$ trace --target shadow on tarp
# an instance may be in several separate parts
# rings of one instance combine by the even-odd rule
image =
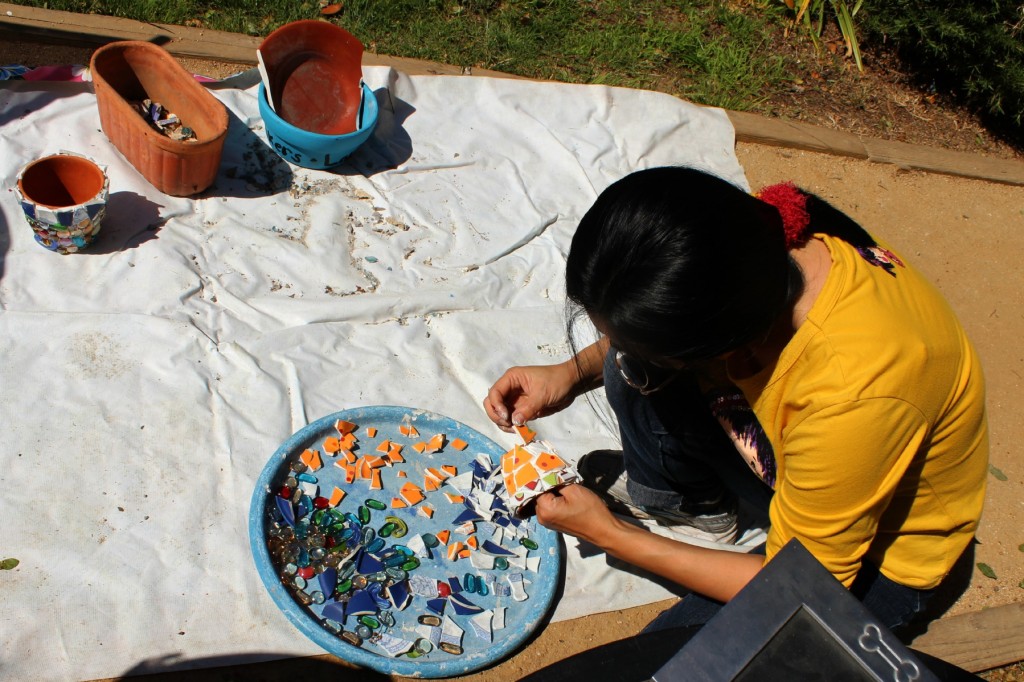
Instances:
[[[145,197],[130,191],[120,191],[109,194],[106,213],[101,224],[101,229],[94,243],[80,253],[83,255],[106,255],[135,248],[148,241],[156,238],[159,230],[169,219],[160,216],[160,210],[163,206],[152,201]]]
[[[5,269],[6,261],[6,256],[10,248],[11,239],[9,229],[3,212],[0,210],[0,280],[2,280]],[[26,223],[25,228],[30,229]]]
[[[358,149],[338,166],[327,171],[342,176],[362,175],[369,177],[385,171],[395,169],[410,159],[413,151],[413,143],[403,124],[416,110],[412,105],[395,96],[385,86],[374,91],[374,95],[377,100],[379,113],[377,125],[372,136]]]
[[[194,198],[224,197],[229,198],[252,198],[270,196],[289,189],[293,182],[293,169],[271,147],[233,112],[227,108],[229,125],[217,177],[209,188]]]
[[[0,99],[0,120],[0,127],[49,107],[54,106],[60,106],[59,100],[87,93],[92,95],[92,84],[88,82],[19,81],[4,81],[2,89],[21,94],[26,93],[32,93],[30,97],[23,99],[16,106],[12,106]]]
[[[293,682],[297,680],[321,680],[342,679],[346,682],[375,682],[390,681],[392,677],[372,671],[355,667],[331,655],[296,658],[283,653],[265,653],[228,655],[191,659],[175,654],[143,660],[115,679],[127,682],[135,682],[140,675],[146,675],[145,681],[162,682],[223,682],[240,680],[266,682]]]

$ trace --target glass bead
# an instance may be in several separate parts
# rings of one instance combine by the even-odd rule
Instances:
[[[364,506],[360,505],[357,510],[357,517],[360,524],[364,525],[368,524],[371,518],[371,514],[369,508]]]
[[[352,577],[355,573],[356,566],[354,562],[349,562],[339,573],[339,579],[344,580]]]
[[[438,647],[443,651],[449,654],[456,655],[461,655],[463,652],[463,648],[456,644],[448,642],[441,642]]]
[[[307,606],[312,603],[312,598],[308,594],[303,591],[296,592],[296,597],[302,605]]]
[[[477,590],[476,586],[477,582],[476,578],[471,574],[467,572],[464,576],[463,581],[463,586],[465,590],[471,593],[475,593]]]
[[[279,496],[285,499],[290,499],[292,494],[292,490],[288,485],[283,485],[280,489],[278,493]]]
[[[334,553],[329,553],[324,559],[324,563],[327,567],[336,569],[340,564],[341,558],[338,554]]]
[[[354,527],[361,528],[363,524],[360,521],[358,517],[354,514],[350,512],[346,512],[344,515],[345,519]]]
[[[293,585],[300,590],[304,590],[308,584],[307,580],[300,575],[296,575],[293,579]]]
[[[434,548],[438,546],[439,542],[438,538],[434,534],[428,533],[421,535],[425,545],[429,548]]]
[[[403,565],[408,560],[402,553],[396,553],[382,559],[382,564],[387,568],[397,568]]]
[[[446,598],[450,596],[452,591],[450,585],[445,581],[438,581],[437,584],[438,596],[442,598]]]
[[[287,563],[284,568],[285,572],[290,575],[295,575],[298,570],[298,566],[294,563]]]
[[[296,478],[300,481],[312,483],[317,483],[317,477],[307,472],[301,472],[296,474]]]
[[[326,549],[320,547],[316,547],[310,550],[310,557],[315,561],[319,561],[323,560],[327,553]]]
[[[421,655],[429,654],[434,648],[432,643],[428,639],[420,638],[415,641],[413,650]]]
[[[402,553],[408,557],[414,557],[414,552],[405,545],[395,544],[391,546],[394,550]]]
[[[322,624],[324,628],[336,635],[339,635],[342,631],[342,626],[337,622],[331,619],[323,619]]]
[[[496,569],[500,570],[504,570],[508,569],[509,565],[508,560],[504,557],[496,557],[494,564]]]
[[[420,566],[420,562],[418,558],[412,557],[400,566],[401,569],[407,572],[414,570]]]
[[[375,618],[368,615],[364,615],[359,617],[359,622],[364,625],[372,629],[376,629],[380,627],[380,622]]]
[[[376,532],[372,527],[363,528],[361,535],[361,541],[364,546],[368,545],[373,542],[376,538]]]
[[[393,614],[389,611],[382,611],[380,614],[380,620],[383,625],[390,628],[395,626],[396,620]]]
[[[363,638],[358,635],[357,633],[348,631],[343,631],[340,637],[350,644],[357,647],[361,647],[363,642]]]
[[[419,616],[417,620],[419,624],[433,627],[437,627],[441,625],[442,621],[440,617],[434,615],[424,614]]]
[[[383,538],[387,538],[391,536],[396,527],[394,523],[387,522],[378,529],[378,536]]]
[[[353,579],[345,579],[337,584],[336,589],[336,594],[345,594],[352,590],[353,586]]]
[[[406,652],[405,656],[410,659],[417,659],[423,655],[423,654],[418,651],[414,648],[413,648]]]
[[[369,582],[376,583],[381,583],[385,582],[388,578],[387,574],[383,571],[377,571],[365,577]]]
[[[533,540],[527,537],[520,538],[520,544],[530,550],[536,550],[539,548],[539,544]]]
[[[299,576],[307,580],[313,577],[315,573],[314,569],[309,566],[302,567],[300,563],[300,567],[297,572]]]
[[[293,528],[289,526],[285,526],[280,529],[279,537],[283,540],[286,541],[291,541],[295,536]]]
[[[294,531],[295,537],[301,539],[305,538],[308,534],[310,529],[310,522],[306,519],[302,519],[296,523],[294,527]]]
[[[487,586],[486,581],[478,577],[476,586],[478,594],[482,596],[487,596],[489,593],[489,589]]]
[[[399,582],[408,578],[408,574],[404,569],[393,567],[387,567],[384,572],[392,581]]]
[[[298,486],[298,480],[293,476],[289,476],[285,481],[284,486],[294,491]]]
[[[395,525],[391,535],[395,538],[403,538],[408,532],[408,526],[403,520],[395,516],[385,516],[385,521]]]
[[[298,502],[298,507],[300,511],[300,516],[304,516],[309,514],[313,509],[313,504],[311,499],[307,496],[303,496]]]
[[[355,632],[358,636],[364,640],[370,638],[372,635],[372,629],[364,624],[360,624],[355,627]]]
[[[294,488],[291,500],[292,502],[297,504],[303,497],[303,491],[299,488]]]
[[[306,464],[298,460],[294,460],[290,465],[290,470],[294,472],[299,473],[305,472],[308,468]]]
[[[326,599],[323,593],[319,591],[315,591],[310,595],[314,604],[323,604],[326,600]]]
[[[358,575],[351,578],[352,587],[355,589],[365,589],[369,582],[366,576]]]
[[[366,551],[371,553],[375,553],[382,549],[385,545],[385,539],[378,537],[366,546]]]
[[[386,510],[386,505],[382,502],[372,498],[365,500],[365,505],[371,509],[378,510]]]

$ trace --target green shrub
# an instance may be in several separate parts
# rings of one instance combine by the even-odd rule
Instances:
[[[1020,0],[969,0],[964,2],[925,0],[865,0],[858,19],[874,41],[891,45],[916,74],[953,90],[969,104],[992,116],[994,120],[1010,127],[1011,136],[1020,138],[1024,116],[1024,3]]]

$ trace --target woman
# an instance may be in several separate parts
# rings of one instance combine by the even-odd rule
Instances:
[[[537,499],[537,518],[543,525],[591,542],[613,555],[695,591],[652,624],[652,628],[699,624],[733,596],[794,536],[891,629],[901,627],[921,611],[974,537],[983,503],[988,448],[983,379],[979,359],[945,300],[924,278],[840,211],[791,185],[773,186],[756,199],[721,179],[688,168],[660,168],[637,172],[609,186],[584,217],[571,244],[566,273],[570,337],[575,317],[586,314],[601,334],[600,340],[558,366],[510,368],[492,387],[483,406],[502,429],[551,413],[602,383],[619,422],[623,453],[593,452],[578,463],[584,483]],[[605,505],[622,506],[690,535],[726,541],[735,533],[735,497],[767,511],[771,522],[764,556],[712,549],[656,535],[615,517]]]

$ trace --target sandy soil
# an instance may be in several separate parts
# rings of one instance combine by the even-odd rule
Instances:
[[[989,478],[987,505],[976,549],[976,561],[990,565],[997,578],[986,578],[975,568],[967,593],[948,610],[950,615],[1024,601],[1024,528],[1020,523],[1024,494],[1024,420],[1019,404],[1024,382],[1024,299],[1018,258],[1024,251],[1024,192],[1022,188],[900,169],[896,167],[828,155],[740,143],[736,150],[753,188],[787,179],[819,194],[858,220],[870,231],[895,245],[932,279],[947,296],[982,354],[988,381],[993,474]],[[653,617],[672,602],[661,603],[549,625],[515,656],[488,671],[462,678],[476,682],[516,679],[578,652],[637,633]],[[338,659],[325,656],[296,661],[258,664],[180,674],[156,675],[156,679],[222,680],[255,679],[266,680],[291,679],[305,674],[323,676],[340,672]],[[19,63],[33,65],[87,63],[89,49],[33,45],[11,41],[0,45],[0,64]],[[182,59],[187,70],[222,78],[245,67]],[[345,679],[384,679],[377,675],[345,670]]]

